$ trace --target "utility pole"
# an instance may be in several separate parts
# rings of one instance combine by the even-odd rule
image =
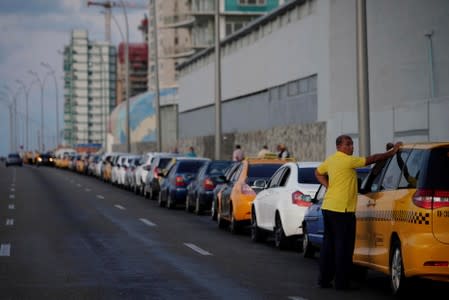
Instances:
[[[156,0],[149,0],[151,5],[149,5],[150,9],[149,16],[151,17],[148,21],[148,34],[150,34],[150,25],[152,20],[154,26],[153,31],[152,40],[154,47],[154,53],[153,57],[155,66],[154,72],[155,76],[155,107],[156,121],[157,143],[157,150],[158,152],[162,151],[162,142],[161,125],[160,102],[159,64],[158,45],[158,28],[157,23],[156,4]],[[148,66],[148,90],[150,85],[150,69]],[[150,42],[149,42],[148,49],[149,55],[151,55],[150,46]],[[151,60],[148,58],[148,65]],[[150,41],[150,37],[147,38]]]
[[[215,122],[215,159],[219,160],[221,157],[222,126],[221,113],[221,66],[220,31],[220,1],[216,1],[215,4],[216,5],[215,10]]]
[[[367,39],[366,16],[366,0],[356,0],[356,30],[357,64],[357,87],[358,109],[359,144],[359,156],[368,156],[370,153],[370,127],[369,104],[369,92],[368,69]]]

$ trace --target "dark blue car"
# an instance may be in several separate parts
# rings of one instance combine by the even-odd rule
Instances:
[[[187,188],[186,207],[186,211],[193,211],[197,214],[201,214],[205,210],[210,210],[214,194],[214,190],[219,179],[224,173],[234,162],[229,160],[214,160],[206,163],[200,170],[195,179],[191,182]]]
[[[323,218],[321,208],[322,203],[326,192],[326,188],[322,185],[321,185],[316,193],[311,205],[305,213],[302,228],[303,226],[303,241],[302,245],[303,249],[303,256],[309,258],[314,257],[315,253],[319,251],[321,247],[323,241],[324,229]],[[356,170],[358,176],[359,186],[364,179],[369,173],[371,169],[370,167],[364,167]]]
[[[178,204],[186,205],[187,187],[192,180],[194,179],[201,168],[207,162],[211,160],[207,158],[193,157],[174,157],[167,167],[166,172],[163,176],[162,181],[160,184],[160,189],[158,202],[161,207],[165,206],[169,208],[175,208]]]

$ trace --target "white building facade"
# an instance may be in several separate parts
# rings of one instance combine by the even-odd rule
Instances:
[[[116,49],[107,42],[91,42],[88,38],[88,32],[85,30],[73,30],[70,45],[65,47],[64,56],[64,70],[65,74],[64,97],[64,138],[66,143],[73,147],[77,145],[91,145],[93,144],[105,146],[107,138],[107,126],[110,112],[116,104]]]
[[[342,133],[351,135],[357,145],[359,135],[358,131],[356,61],[356,0],[299,0],[289,2],[272,13],[244,28],[222,41],[221,55],[222,73],[222,119],[223,133],[267,129],[271,127],[326,122],[326,154],[335,151],[335,138]],[[449,140],[449,73],[449,2],[444,0],[421,1],[417,0],[366,0],[367,25],[371,153],[383,151],[386,142],[401,140],[407,142]],[[180,138],[189,138],[193,135],[214,135],[214,52],[211,48],[198,54],[179,67],[179,122]],[[200,126],[194,125],[197,119],[204,120]]]

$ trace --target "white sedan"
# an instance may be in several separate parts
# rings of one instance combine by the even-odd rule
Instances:
[[[258,193],[252,204],[251,211],[251,239],[256,242],[264,241],[268,234],[274,235],[275,246],[282,250],[291,247],[303,234],[302,227],[302,223],[306,210],[311,204],[311,200],[320,186],[314,174],[316,168],[321,162],[289,162],[281,166],[266,184],[264,189]]]

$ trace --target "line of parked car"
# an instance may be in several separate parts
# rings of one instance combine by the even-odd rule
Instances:
[[[158,202],[159,206],[171,209],[180,208],[197,214],[210,213],[211,219],[217,223],[218,228],[227,229],[234,234],[247,232],[253,242],[272,241],[278,249],[293,249],[295,245],[308,259],[314,257],[321,247],[324,233],[321,206],[326,191],[324,186],[320,186],[314,175],[315,169],[320,162],[301,162],[270,157],[262,158],[248,158],[240,162],[224,160],[213,160],[202,157],[186,157],[179,154],[150,152],[140,156],[123,153],[112,153],[86,158],[88,174]],[[357,225],[356,242],[353,259],[355,264],[365,270],[371,269],[385,273],[389,277],[392,293],[398,294],[407,289],[411,278],[418,277],[449,283],[449,143],[405,144],[395,156],[374,166],[355,170],[359,180],[358,204],[356,213]],[[75,162],[68,167],[79,172]]]

